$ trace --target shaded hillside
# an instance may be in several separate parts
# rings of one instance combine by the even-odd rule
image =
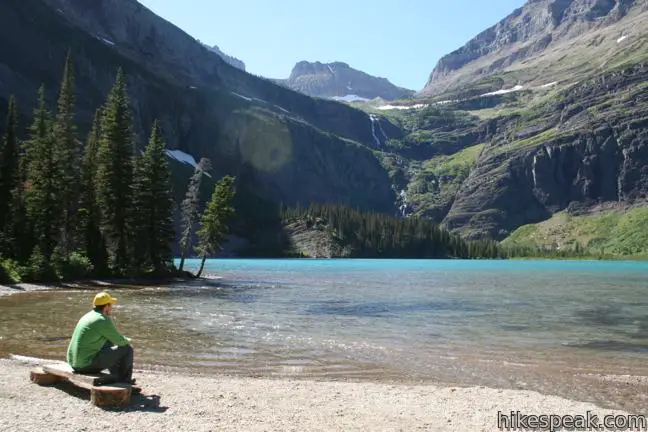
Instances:
[[[216,175],[238,174],[246,163],[252,167],[259,182],[257,192],[263,196],[288,203],[307,203],[317,200],[329,200],[350,203],[365,208],[390,210],[395,200],[387,175],[369,147],[377,145],[372,134],[376,122],[363,112],[333,101],[315,100],[234,68],[178,28],[158,17],[134,0],[100,0],[90,3],[79,0],[12,0],[0,4],[0,100],[3,110],[8,94],[15,94],[22,113],[30,113],[34,106],[36,91],[42,82],[47,86],[50,104],[54,99],[65,53],[71,48],[76,66],[79,125],[85,134],[95,109],[114,80],[116,69],[121,66],[127,74],[138,142],[143,145],[145,133],[154,118],[160,119],[169,147],[182,150],[197,159],[208,156],[213,162]],[[385,134],[399,136],[399,130],[383,120]]]

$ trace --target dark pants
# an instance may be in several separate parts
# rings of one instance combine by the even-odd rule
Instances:
[[[75,368],[76,372],[84,374],[97,374],[107,368],[112,376],[113,374],[119,382],[125,382],[130,383],[132,378],[134,351],[131,345],[121,346],[114,346],[110,343],[106,343],[93,359],[91,364],[83,368]]]

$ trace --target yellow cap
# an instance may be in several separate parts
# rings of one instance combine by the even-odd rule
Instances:
[[[113,297],[109,294],[106,292],[103,292],[99,293],[94,297],[93,304],[94,307],[109,304],[115,304],[117,301],[117,299]]]

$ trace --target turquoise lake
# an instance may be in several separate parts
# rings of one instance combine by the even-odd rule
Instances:
[[[169,286],[126,289],[113,292],[120,300],[114,317],[125,334],[134,338],[137,362],[152,367],[259,376],[476,385],[535,390],[610,406],[646,410],[646,387],[626,382],[624,375],[648,376],[648,262],[562,261],[365,260],[232,260],[209,260],[205,270],[210,279]],[[95,288],[33,293],[0,298],[0,353],[63,358],[67,340],[79,316],[89,307]],[[196,269],[200,261],[188,260],[185,268]]]

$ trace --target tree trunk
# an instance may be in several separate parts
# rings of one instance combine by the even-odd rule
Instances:
[[[205,256],[204,254],[201,261],[201,264],[198,272],[196,275],[197,278],[201,277],[201,275],[204,269],[205,262],[207,258],[206,254]]]
[[[179,266],[179,271],[182,272],[183,270],[185,259],[185,257],[186,255],[184,251],[181,254],[181,260]]]

